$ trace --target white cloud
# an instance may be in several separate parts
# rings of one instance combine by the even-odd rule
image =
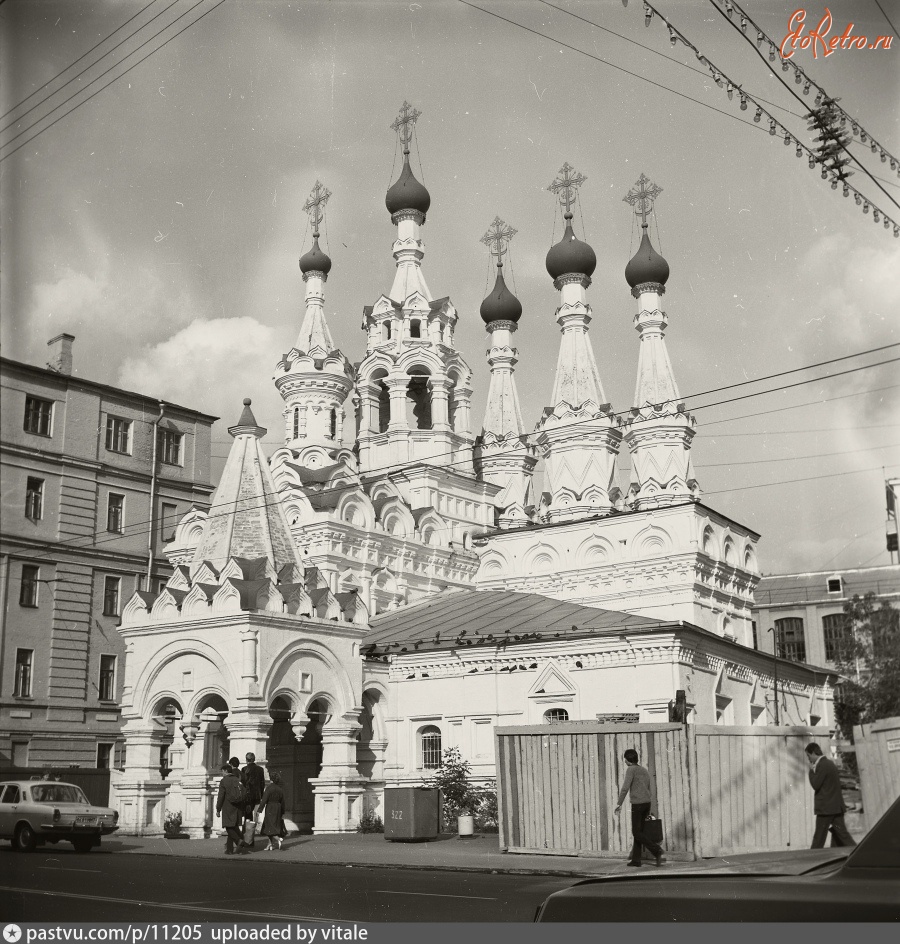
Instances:
[[[242,398],[251,397],[257,421],[271,429],[267,441],[280,438],[280,399],[271,380],[280,351],[276,331],[247,316],[234,318],[198,319],[168,338],[123,361],[117,380],[118,385],[222,417],[226,426],[236,421],[240,414]]]

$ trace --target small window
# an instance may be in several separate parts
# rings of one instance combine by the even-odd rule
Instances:
[[[115,701],[115,681],[116,659],[116,655],[101,655],[98,684],[98,692],[100,701]]]
[[[43,515],[43,496],[44,480],[32,477],[27,478],[26,492],[25,515],[29,520],[38,521],[42,519]]]
[[[752,638],[753,646],[754,650],[758,650],[759,646],[758,643],[757,624],[755,620],[751,622]]]
[[[181,465],[181,448],[182,434],[172,430],[158,429],[158,455],[161,462],[172,465]]]
[[[131,426],[131,421],[114,416],[108,415],[107,419],[105,444],[107,450],[124,454],[130,454]]]
[[[22,566],[21,576],[20,595],[19,600],[20,606],[33,608],[38,606],[38,590],[40,579],[40,568],[34,565],[28,565],[26,564]]]
[[[16,655],[14,689],[14,696],[19,697],[31,697],[32,691],[33,649],[16,649]]]
[[[176,504],[166,503],[162,503],[161,508],[161,513],[160,528],[161,540],[165,542],[172,542],[175,538],[175,533],[178,515],[178,508]]]
[[[51,436],[53,402],[29,396],[26,400],[24,422],[24,431],[47,437]]]
[[[803,619],[794,617],[775,620],[775,633],[777,641],[777,656],[791,661],[806,662],[804,630]]]
[[[567,722],[569,719],[568,710],[561,708],[554,708],[546,711],[543,716],[544,722],[550,724],[563,722]]]
[[[107,519],[107,531],[115,533],[123,533],[124,527],[124,509],[125,499],[124,495],[110,493],[108,496]]]
[[[416,320],[410,322],[410,338],[415,339],[419,339],[421,336],[421,332],[420,321]]]
[[[420,733],[420,765],[422,769],[435,769],[440,767],[442,758],[442,743],[440,730],[435,726],[429,726],[422,729]]]
[[[103,612],[103,616],[119,616],[119,605],[121,578],[113,576],[106,576],[104,579],[104,589]]]
[[[295,439],[299,437],[300,429],[300,412],[299,408],[295,408],[293,412],[293,438]]]
[[[827,579],[827,592],[830,594],[841,594],[843,590],[842,583],[842,578],[840,576],[832,577]]]
[[[97,750],[96,767],[99,769],[110,769],[112,754],[114,746],[112,743],[98,743]]]
[[[335,408],[330,411],[330,437],[335,440],[337,433],[337,412]]]

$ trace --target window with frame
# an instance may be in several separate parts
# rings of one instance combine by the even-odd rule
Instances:
[[[32,691],[33,650],[18,648],[16,652],[16,657],[14,683],[14,697],[31,697]]]
[[[160,537],[162,541],[169,542],[174,540],[177,522],[178,512],[178,505],[165,502],[161,504],[160,521]]]
[[[841,594],[843,590],[842,578],[839,576],[835,576],[827,579],[827,591],[830,595],[835,594]]]
[[[103,616],[119,616],[119,605],[121,582],[121,578],[114,576],[105,576],[104,582]]]
[[[775,633],[777,641],[777,656],[791,661],[806,662],[804,628],[803,619],[796,617],[779,619],[775,621]]]
[[[420,768],[425,769],[435,769],[440,767],[442,758],[442,742],[440,729],[434,725],[423,728],[420,732]]]
[[[567,722],[569,719],[568,711],[563,708],[553,708],[547,710],[543,716],[545,723],[552,724],[556,723]]]
[[[330,411],[330,438],[335,439],[337,434],[337,412],[335,408]]]
[[[757,624],[754,619],[751,623],[752,636],[753,650],[759,650]]]
[[[116,416],[108,415],[107,417],[105,445],[107,450],[124,454],[130,454],[131,426],[131,421]]]
[[[27,477],[26,489],[25,517],[32,521],[38,521],[42,519],[43,515],[43,498],[44,480],[34,477]]]
[[[115,693],[116,655],[101,654],[100,661],[98,684],[98,696],[101,701],[115,701]]]
[[[98,743],[97,748],[96,767],[99,769],[110,769],[114,744],[110,743]]]
[[[125,496],[114,493],[109,493],[108,497],[107,514],[107,531],[115,533],[123,533],[124,529],[124,514]]]
[[[823,616],[822,620],[825,655],[826,661],[837,662],[841,657],[841,649],[850,641],[852,632],[845,614],[840,613]]]
[[[158,455],[161,462],[172,465],[181,465],[181,448],[182,434],[172,430],[160,429],[157,431],[158,447]]]
[[[23,607],[36,608],[38,605],[38,590],[40,579],[40,569],[37,565],[22,564],[19,603]]]
[[[38,435],[50,437],[52,429],[52,422],[53,402],[36,397],[26,396],[23,431]]]

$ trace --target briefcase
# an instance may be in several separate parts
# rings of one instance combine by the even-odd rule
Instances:
[[[643,835],[648,841],[660,844],[663,842],[663,825],[661,819],[650,816],[643,822]]]

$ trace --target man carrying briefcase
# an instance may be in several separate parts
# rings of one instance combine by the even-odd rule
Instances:
[[[655,858],[655,864],[659,867],[662,863],[663,850],[660,845],[648,835],[647,821],[651,806],[651,783],[649,771],[638,763],[639,758],[636,750],[630,749],[624,752],[627,770],[618,798],[615,814],[619,814],[626,795],[630,797],[633,841],[630,859],[626,865],[633,867],[641,867],[642,847],[646,847]],[[661,840],[661,824],[658,819],[649,822],[660,825],[649,828],[659,830]]]

